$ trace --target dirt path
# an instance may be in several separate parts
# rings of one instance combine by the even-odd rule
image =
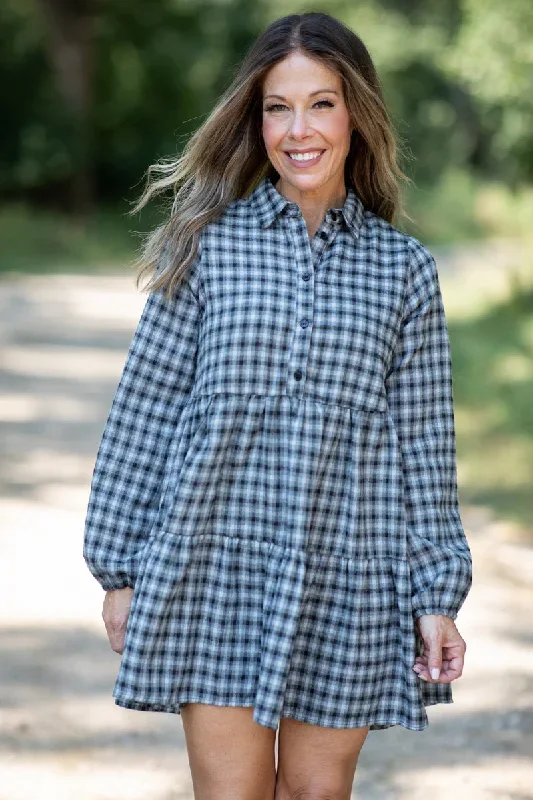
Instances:
[[[0,800],[184,800],[193,796],[180,717],[137,712],[118,708],[110,696],[120,658],[110,650],[100,617],[103,594],[82,561],[82,529],[90,475],[99,438],[144,297],[135,291],[130,275],[101,277],[68,276],[13,278],[0,282],[0,431],[1,462],[0,557]],[[430,725],[423,733],[397,728],[371,733],[361,755],[353,793],[364,800],[447,800],[452,796],[472,800],[522,800],[533,797],[533,632],[531,624],[533,553],[511,526],[493,519],[489,509],[463,508],[463,519],[475,559],[474,587],[458,618],[458,626],[468,645],[465,672],[454,685],[454,705],[428,708]]]

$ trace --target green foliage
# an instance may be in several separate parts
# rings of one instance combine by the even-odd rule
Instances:
[[[430,237],[477,237],[490,229],[477,213],[475,186],[488,180],[517,188],[530,182],[533,175],[533,14],[529,0],[508,0],[503,6],[494,0],[361,0],[355,5],[347,0],[329,0],[315,6],[341,18],[364,39],[378,68],[391,117],[399,135],[401,168],[415,181],[417,192],[408,192],[408,204],[423,217],[418,222]],[[105,3],[94,1],[94,38],[92,98],[83,145],[89,147],[88,164],[99,201],[124,203],[138,198],[147,167],[159,158],[178,154],[188,135],[202,122],[218,95],[223,91],[253,38],[273,19],[291,12],[314,9],[313,3],[276,0],[145,0]],[[50,30],[38,0],[6,0],[0,6],[1,100],[5,114],[0,156],[0,197],[69,209],[67,187],[80,165],[80,131],[66,107],[50,57]]]
[[[504,4],[491,0],[463,0],[463,21],[453,48],[440,54],[439,61],[447,75],[462,82],[475,99],[481,125],[491,133],[490,154],[493,160],[488,166],[493,174],[516,183],[530,181],[533,177],[533,50],[533,8],[529,0],[509,0]]]
[[[124,0],[116,0],[112,3],[97,3],[93,24],[94,38],[93,102],[88,120],[90,131],[90,163],[96,179],[98,196],[111,200],[137,197],[145,169],[157,158],[178,153],[187,135],[201,122],[216,97],[230,79],[231,72],[258,31],[261,0],[250,7],[242,0],[139,0],[134,5]],[[30,0],[8,0],[0,6],[0,48],[2,53],[0,97],[7,112],[0,151],[0,194],[7,197],[25,196],[48,202],[64,194],[65,183],[76,168],[77,133],[58,89],[56,76],[48,57],[49,33],[38,5]]]
[[[113,269],[127,269],[133,258],[138,236],[154,226],[158,220],[155,209],[146,209],[134,222],[126,214],[124,204],[120,212],[116,206],[100,205],[86,223],[80,223],[60,212],[42,209],[36,210],[23,203],[15,203],[0,209],[0,239],[2,243],[0,254],[0,272],[44,273],[61,271],[72,272],[82,272]]]
[[[3,128],[0,149],[0,193],[6,195],[29,192],[36,187],[41,187],[67,176],[72,168],[72,164],[65,136],[65,121],[62,105],[58,103],[43,47],[44,27],[32,0],[5,0],[0,6],[0,47],[1,59],[0,102],[3,112]]]
[[[531,401],[533,394],[533,272],[528,280],[516,277],[512,280],[508,296],[492,304],[483,314],[460,320],[449,320],[452,349],[457,425],[457,439],[463,501],[491,506],[498,514],[530,529],[533,511],[533,495],[531,491],[531,466],[533,462],[533,409]]]
[[[402,229],[416,237],[433,244],[443,244],[457,241],[479,239],[489,234],[497,234],[501,231],[495,226],[486,225],[476,214],[476,200],[483,188],[468,171],[455,168],[451,168],[434,179],[433,183],[429,182],[421,188],[416,187],[406,192],[406,202],[410,215],[415,221],[417,225],[405,224]]]

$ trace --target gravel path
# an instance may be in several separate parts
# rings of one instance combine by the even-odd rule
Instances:
[[[82,529],[89,482],[99,437],[123,364],[125,354],[145,298],[135,290],[131,275],[117,274],[104,276],[10,277],[0,281],[0,492],[0,800],[190,800],[193,796],[181,722],[179,716],[123,710],[110,697],[120,657],[109,648],[100,616],[103,593],[82,562]],[[463,519],[474,557],[474,586],[456,622],[468,646],[464,675],[454,683],[454,705],[428,708],[429,728],[419,733],[398,727],[370,734],[360,757],[353,796],[367,800],[463,800],[522,800],[533,797],[533,630],[531,625],[533,552],[517,529],[493,518],[490,509],[464,507]]]

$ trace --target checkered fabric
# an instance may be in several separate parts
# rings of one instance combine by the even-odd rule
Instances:
[[[365,208],[351,187],[342,208],[330,208],[311,242],[298,205],[285,199],[266,176],[248,196],[230,203],[219,218],[203,227],[197,257],[170,303],[159,291],[149,294],[129,350],[97,454],[86,517],[84,555],[89,569],[105,590],[134,586],[123,654],[113,695],[118,706],[178,713],[185,702],[254,707],[254,721],[275,730],[282,716],[334,728],[403,726],[418,731],[429,725],[425,706],[452,702],[451,684],[423,682],[411,669],[423,645],[414,622],[421,614],[445,614],[455,618],[472,585],[471,555],[458,510],[450,347],[435,259],[416,238],[401,232]]]

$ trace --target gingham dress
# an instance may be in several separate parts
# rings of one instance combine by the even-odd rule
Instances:
[[[221,706],[253,706],[253,720],[274,730],[283,716],[334,728],[403,726],[418,731],[429,725],[425,705],[453,702],[451,684],[423,682],[411,669],[423,644],[413,622],[422,614],[445,614],[455,618],[472,585],[471,555],[458,510],[450,348],[436,265],[427,248],[368,210],[351,187],[342,209],[330,209],[311,242],[298,205],[285,199],[266,176],[248,197],[231,202],[220,217],[202,227],[198,255],[171,303],[159,291],[149,294],[132,341],[100,443],[93,474],[85,526],[84,555],[88,567],[104,589],[135,587],[114,694],[116,704],[125,708],[180,713],[180,704],[197,701]]]

